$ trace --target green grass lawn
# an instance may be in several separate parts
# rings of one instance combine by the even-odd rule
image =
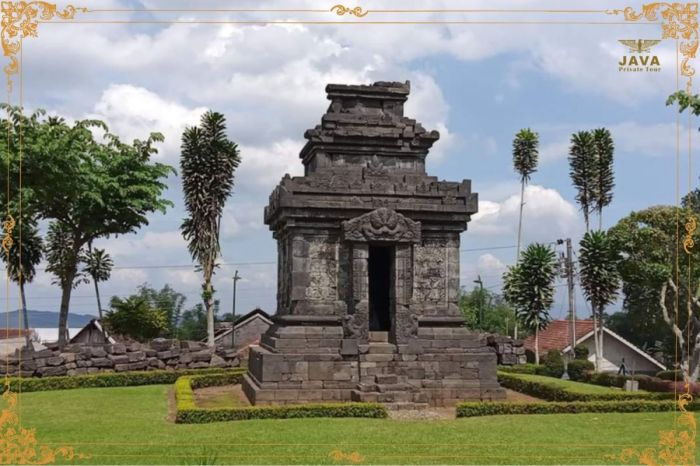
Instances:
[[[618,394],[623,392],[619,387],[608,387],[585,383],[545,376],[529,374],[512,373],[508,373],[509,376],[514,376],[523,380],[546,384],[567,390],[573,393],[588,394],[605,394],[614,393]],[[632,396],[636,393],[648,393],[645,391],[639,390],[636,392],[627,392]]]
[[[186,464],[275,463],[319,464],[350,463],[348,459],[334,460],[330,455],[335,449],[347,455],[357,451],[365,464],[438,464],[595,464],[612,463],[603,455],[618,453],[625,447],[645,448],[657,446],[658,431],[672,428],[674,413],[546,415],[499,416],[435,421],[399,421],[387,419],[313,419],[261,420],[191,425],[177,425],[168,421],[168,385],[83,389],[27,393],[20,397],[20,413],[23,426],[36,428],[38,444],[56,447],[66,445],[91,455],[88,464]]]

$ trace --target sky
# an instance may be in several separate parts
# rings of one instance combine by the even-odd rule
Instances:
[[[499,292],[502,272],[515,261],[520,185],[512,166],[512,138],[519,129],[529,127],[540,135],[540,164],[525,191],[523,245],[572,237],[575,249],[585,228],[568,173],[568,149],[571,133],[601,127],[610,128],[615,142],[615,188],[612,204],[603,211],[603,227],[608,228],[632,211],[660,204],[676,205],[677,187],[681,195],[697,185],[697,168],[688,169],[687,146],[683,147],[680,179],[676,177],[676,109],[664,106],[667,96],[676,90],[676,41],[666,40],[652,49],[661,62],[661,72],[619,73],[618,62],[628,52],[618,39],[660,39],[659,24],[426,24],[362,25],[357,18],[330,13],[190,12],[108,12],[79,15],[75,19],[180,20],[183,24],[80,23],[67,21],[39,25],[38,37],[23,40],[23,100],[28,109],[42,108],[68,119],[100,118],[123,140],[143,139],[154,130],[166,135],[155,160],[178,167],[180,139],[184,127],[196,124],[208,108],[226,115],[229,137],[239,145],[242,161],[222,222],[222,259],[214,283],[223,313],[232,310],[233,272],[239,270],[236,307],[239,315],[257,306],[274,314],[276,303],[276,246],[262,215],[270,193],[285,174],[300,175],[304,172],[298,153],[304,144],[303,131],[318,124],[328,105],[324,90],[326,83],[368,84],[378,80],[412,82],[405,113],[441,135],[427,158],[427,172],[443,180],[471,179],[473,191],[479,193],[479,210],[461,237],[461,285],[471,290],[478,275],[487,289]],[[100,285],[102,297],[127,296],[145,281],[158,289],[167,283],[186,296],[188,308],[199,302],[200,284],[179,229],[184,213],[180,178],[171,175],[165,195],[176,205],[165,214],[154,214],[138,233],[95,242],[112,256],[116,267],[109,281]],[[406,15],[372,12],[363,20],[553,20],[542,13],[413,13]],[[329,9],[336,1],[199,1],[196,8]],[[29,309],[58,310],[61,291],[43,269],[27,289]],[[430,8],[513,8],[538,10],[561,8],[561,2],[448,0],[430,2]],[[174,0],[101,0],[75,3],[89,8],[122,9],[192,8],[193,2]],[[82,283],[73,293],[70,312],[96,314],[93,284]],[[346,21],[342,24],[221,24],[226,20],[281,20]],[[567,310],[565,286],[559,281],[552,316],[563,317]],[[621,21],[621,17],[599,13],[569,16],[577,21]],[[697,148],[697,122],[681,117],[683,142],[691,135]],[[396,9],[396,0],[363,3],[364,9]],[[623,8],[634,2],[590,2],[586,8]],[[426,2],[401,1],[401,9],[426,9]],[[590,315],[579,293],[577,300],[578,316]],[[205,19],[207,24],[185,23]]]

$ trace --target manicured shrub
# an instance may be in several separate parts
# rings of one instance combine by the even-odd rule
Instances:
[[[545,356],[543,361],[544,371],[544,375],[558,378],[562,376],[564,372],[564,362],[563,358],[561,354],[558,350],[550,350]]]
[[[510,366],[499,366],[498,371],[510,373],[533,374],[537,374],[537,371],[542,367],[535,364],[531,364],[522,364]]]
[[[85,375],[49,377],[41,378],[9,378],[10,389],[15,392],[27,392],[100,387],[115,387],[166,384],[173,384],[180,376],[192,374],[236,374],[240,377],[246,372],[245,368],[228,369],[214,368],[175,370],[171,371],[163,370],[104,373]]]
[[[388,417],[386,409],[381,403],[354,403],[314,404],[279,406],[267,406],[236,408],[205,409],[196,407],[193,388],[199,388],[224,385],[240,382],[241,375],[233,374],[212,374],[199,376],[185,376],[178,378],[175,383],[176,405],[176,423],[203,423],[255,419],[274,419],[297,418],[326,417],[349,417],[382,418]]]
[[[676,403],[672,400],[664,401],[635,400],[631,401],[604,401],[584,402],[580,401],[570,402],[526,403],[488,402],[473,402],[457,404],[456,417],[469,417],[493,415],[534,414],[556,414],[567,413],[571,414],[591,412],[600,413],[627,413],[672,411],[676,409]],[[695,402],[687,406],[688,410],[695,411],[700,409],[700,403]]]
[[[584,382],[603,386],[623,388],[626,379],[628,378],[620,375],[601,373],[588,372],[585,377]]]
[[[667,393],[625,392],[624,391],[605,393],[581,393],[565,389],[552,383],[530,380],[516,374],[509,374],[498,372],[498,381],[503,387],[549,401],[612,401],[616,400],[623,401],[632,399],[637,400],[660,400],[673,398],[673,393]]]
[[[678,370],[664,370],[656,373],[655,377],[665,380],[672,380],[670,381],[679,380],[683,381],[682,371]]]
[[[579,344],[574,347],[574,351],[575,359],[578,360],[587,360],[589,355],[589,351],[587,347],[585,345]]]
[[[531,349],[526,349],[525,352],[526,360],[528,364],[535,364],[535,360],[536,360],[534,351],[530,350]]]
[[[578,381],[585,381],[588,372],[594,371],[594,365],[592,362],[585,359],[575,359],[568,363],[567,370],[569,376],[571,380]]]

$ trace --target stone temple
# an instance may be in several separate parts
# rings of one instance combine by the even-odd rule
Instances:
[[[415,120],[404,116],[404,105],[410,93],[410,82],[377,82],[371,85],[328,84],[326,90],[330,105],[318,126],[305,132],[306,143],[300,154],[306,175],[299,177],[285,176],[271,195],[263,217],[278,244],[278,273],[277,310],[273,325],[261,338],[260,344],[251,348],[248,371],[242,387],[252,404],[278,404],[329,401],[368,401],[388,403],[395,407],[450,405],[459,400],[501,400],[506,394],[496,381],[497,355],[485,336],[466,329],[458,307],[460,233],[466,230],[471,215],[477,212],[477,194],[471,192],[471,181],[454,182],[440,181],[426,174],[425,161],[431,147],[439,138],[438,131],[427,131]]]

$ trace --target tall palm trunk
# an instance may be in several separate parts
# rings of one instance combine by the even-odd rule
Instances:
[[[61,285],[62,291],[59,317],[58,334],[58,343],[60,348],[62,348],[67,344],[68,340],[67,319],[68,321],[69,306],[72,289],[72,284],[75,277],[74,273],[67,282]]]
[[[600,335],[598,325],[598,318],[596,310],[594,308],[593,315],[594,338],[595,358],[595,371],[600,373],[601,369],[602,363],[600,351]]]
[[[98,283],[98,280],[93,275],[93,280],[95,289],[98,311],[99,319],[102,320],[103,316],[103,312],[101,306],[101,302]],[[93,252],[92,247],[92,241],[88,241],[88,247],[89,253],[91,256]]]
[[[525,181],[524,177],[521,181],[521,199],[520,204],[519,215],[518,234],[517,238],[516,261],[516,265],[519,260],[520,256],[521,240],[522,222],[524,202],[524,193]],[[518,323],[516,318],[514,325],[514,339],[518,339]]]
[[[25,341],[28,348],[30,345],[29,324],[28,313],[26,302],[26,298],[24,284],[24,280],[20,278],[19,286],[22,306],[23,321],[23,325],[25,332]]]
[[[535,329],[535,362],[538,366],[539,364],[539,359],[540,361],[539,354],[539,338],[538,340],[539,335],[539,331],[537,327]]]

